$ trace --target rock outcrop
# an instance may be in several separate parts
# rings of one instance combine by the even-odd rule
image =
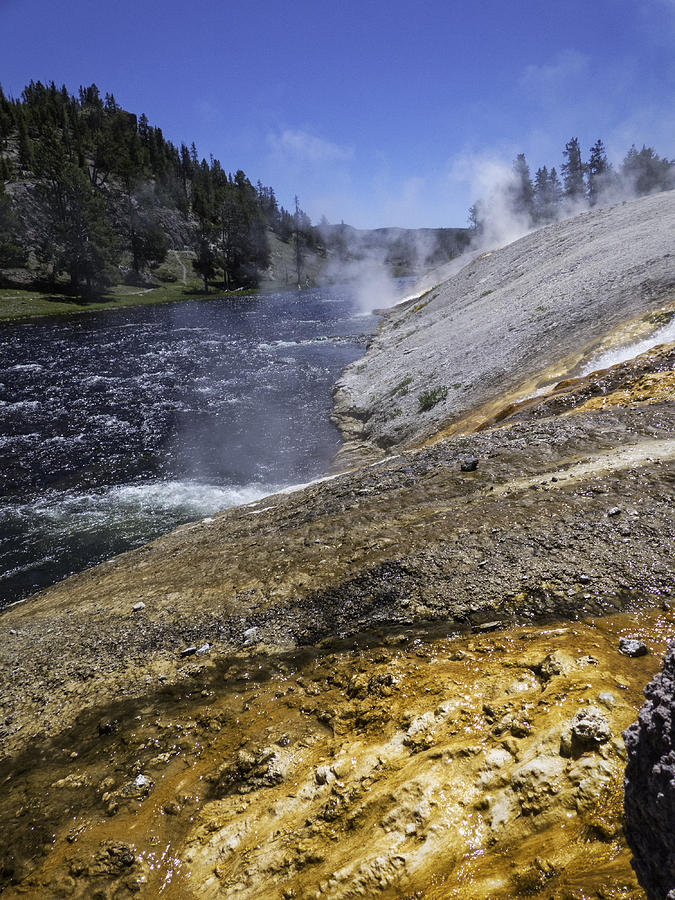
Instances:
[[[632,864],[650,900],[663,900],[675,897],[675,847],[673,841],[675,830],[675,644],[671,644],[666,654],[661,670],[645,689],[646,702],[640,710],[638,718],[624,733],[627,756],[624,789],[625,814],[624,831],[633,855]]]

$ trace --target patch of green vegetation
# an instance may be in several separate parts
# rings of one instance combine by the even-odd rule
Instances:
[[[535,308],[536,310],[537,311],[547,311],[550,307],[546,305],[539,305]]]
[[[409,386],[413,380],[413,376],[405,376],[391,391],[391,396],[403,396],[407,394]]]
[[[418,396],[419,411],[421,412],[430,410],[432,408],[447,397],[448,388],[444,386],[439,386],[423,393]]]
[[[152,305],[181,301],[213,299],[228,295],[223,292],[204,294],[198,283],[186,284],[174,283],[151,288],[142,288],[125,285],[117,285],[99,298],[92,300],[86,300],[63,293],[46,292],[28,288],[17,287],[0,289],[0,322],[34,317],[90,313],[133,306]],[[249,292],[238,291],[230,296],[239,296]]]
[[[480,296],[482,298],[483,298],[493,293],[494,291],[494,289],[489,289],[487,290],[482,292]]]

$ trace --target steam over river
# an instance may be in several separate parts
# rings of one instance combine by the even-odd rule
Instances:
[[[359,313],[345,292],[321,290],[166,305],[4,327],[0,332],[0,607],[104,559],[143,543],[184,522],[324,474],[339,443],[339,435],[329,421],[332,386],[343,367],[363,353],[376,319]]]

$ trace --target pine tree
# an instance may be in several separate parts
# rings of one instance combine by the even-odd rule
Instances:
[[[563,195],[563,188],[558,176],[556,169],[552,167],[549,174],[549,182],[551,194],[553,201],[556,205],[561,202]]]
[[[585,167],[582,161],[580,148],[578,139],[574,137],[566,144],[563,154],[566,160],[562,167],[565,196],[573,200],[577,200],[585,197],[584,171]]]
[[[4,156],[0,155],[0,183],[11,181],[13,176],[13,168],[10,159]]]
[[[293,220],[294,224],[293,239],[294,239],[295,263],[298,289],[301,289],[301,282],[302,270],[304,262],[304,249],[306,241],[303,228],[303,218],[304,214],[300,208],[297,194],[294,199],[295,209]]]
[[[659,157],[652,148],[644,145],[639,152],[633,144],[622,163],[621,173],[631,190],[638,195],[644,195],[657,191],[669,190],[675,186],[675,162]]]
[[[17,119],[19,143],[19,159],[22,167],[29,170],[32,169],[34,158],[34,152],[33,143],[29,135],[25,117],[21,112]]]
[[[0,180],[0,269],[16,266],[21,266],[25,264],[26,254],[20,243],[19,236],[19,221],[10,198],[6,192],[3,180]]]
[[[484,223],[481,216],[481,205],[480,201],[476,201],[469,209],[467,219],[469,228],[477,234],[481,233],[484,227]]]
[[[535,174],[534,193],[535,219],[539,223],[551,221],[553,217],[552,210],[551,193],[548,170],[546,166],[539,168]]]
[[[529,223],[534,219],[534,190],[531,179],[529,167],[524,154],[520,152],[513,164],[513,170],[515,182],[511,190],[511,209],[516,215],[526,218]]]
[[[601,139],[598,139],[595,144],[591,147],[589,160],[587,168],[588,174],[588,197],[591,205],[596,205],[599,194],[606,185],[611,174],[611,164],[608,162],[605,147]]]
[[[89,296],[109,281],[109,270],[118,257],[117,241],[108,219],[104,198],[93,187],[87,175],[77,166],[68,160],[58,134],[53,129],[45,135],[35,159],[35,172],[41,180],[39,187],[50,212],[50,236],[43,244],[43,260],[51,264],[55,272],[64,271],[70,276],[72,288],[76,293]]]
[[[204,282],[204,292],[208,293],[209,285],[209,281],[215,279],[216,269],[216,255],[213,248],[212,241],[212,233],[207,229],[201,229],[196,258],[192,260],[193,269],[201,276]]]

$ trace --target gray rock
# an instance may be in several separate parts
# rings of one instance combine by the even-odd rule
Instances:
[[[619,651],[623,654],[630,657],[639,657],[647,654],[649,650],[643,641],[636,639],[624,638],[620,638],[619,645]]]
[[[461,461],[460,466],[460,470],[464,472],[469,472],[474,471],[477,469],[479,462],[478,457],[471,455],[466,457]]]
[[[633,854],[632,864],[641,884],[649,898],[675,897],[675,855],[673,851],[673,835],[675,831],[675,644],[671,644],[666,654],[662,670],[645,689],[646,702],[639,711],[638,720],[623,733],[627,754],[624,787],[624,835]]]
[[[473,631],[479,633],[483,632],[487,632],[499,629],[503,627],[503,622],[500,620],[495,620],[487,622],[478,624],[473,627]]]
[[[187,657],[196,654],[198,649],[197,646],[190,646],[181,651],[180,656],[183,657]]]
[[[616,704],[616,700],[614,696],[611,692],[603,692],[598,695],[598,702],[602,703],[606,707],[611,710]]]
[[[206,643],[201,646],[195,651],[195,655],[205,655],[209,653],[211,648],[209,643]]]
[[[143,601],[135,603],[132,608],[134,612],[137,612],[142,610],[145,609],[146,604]]]
[[[615,506],[609,509],[607,514],[609,517],[613,517],[618,516],[621,512],[622,511],[620,507]]]
[[[577,756],[589,750],[593,750],[610,739],[612,735],[611,729],[607,720],[603,714],[598,708],[590,706],[578,710],[570,723],[569,730],[569,753],[563,753],[563,741],[561,741],[561,755]]]

